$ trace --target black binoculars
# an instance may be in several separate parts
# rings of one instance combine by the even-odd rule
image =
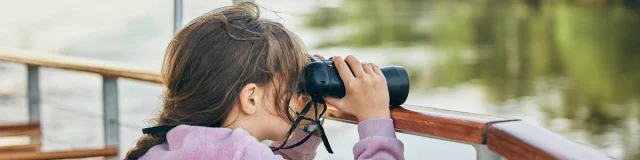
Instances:
[[[305,92],[313,96],[318,96],[323,97],[327,96],[338,97],[340,98],[345,96],[345,86],[332,60],[320,60],[310,57],[312,62],[306,65],[303,73],[301,85],[298,89],[301,92]],[[400,66],[388,66],[380,68],[386,79],[390,98],[390,106],[398,106],[404,103],[408,96],[410,84],[408,75],[405,69]]]

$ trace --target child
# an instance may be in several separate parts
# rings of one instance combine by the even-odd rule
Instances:
[[[313,159],[321,139],[316,131],[304,130],[305,126],[299,126],[289,138],[288,144],[294,144],[312,132],[313,136],[301,145],[291,149],[283,149],[273,152],[268,146],[259,142],[267,139],[275,142],[270,146],[279,146],[286,137],[294,121],[296,107],[306,104],[309,98],[297,93],[298,81],[304,66],[308,61],[304,46],[297,36],[286,29],[281,24],[260,18],[257,6],[251,3],[241,3],[230,7],[219,9],[196,18],[177,33],[167,48],[163,66],[163,74],[165,89],[163,107],[155,120],[158,126],[174,126],[161,134],[143,135],[137,142],[136,146],[128,152],[125,159]],[[333,60],[346,87],[346,96],[342,98],[325,97],[324,100],[341,111],[356,116],[359,122],[358,128],[360,140],[353,148],[354,159],[403,159],[403,144],[396,137],[388,106],[389,97],[385,78],[376,64],[360,63],[353,55],[345,58],[334,57]]]

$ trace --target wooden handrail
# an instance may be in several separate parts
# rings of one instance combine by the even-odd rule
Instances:
[[[512,120],[503,118],[484,115],[461,112],[440,109],[409,105],[404,105],[401,107],[392,107],[391,112],[391,116],[394,121],[394,125],[397,131],[423,136],[434,137],[471,144],[482,144],[484,139],[483,134],[484,129],[490,124],[497,122]],[[327,116],[332,119],[354,123],[358,120],[353,116],[339,111],[333,107],[328,107],[327,112]]]
[[[35,128],[39,128],[40,127],[40,123],[38,122],[23,122],[11,123],[1,122],[0,125],[0,131],[5,130],[25,129]]]
[[[20,123],[4,124],[0,124],[0,137],[17,136],[41,136],[40,123],[36,122],[28,122],[26,123]]]
[[[31,152],[38,151],[42,145],[43,144],[39,141],[35,141],[33,142],[28,144],[16,145],[4,146],[0,146],[0,154],[4,152]]]
[[[50,159],[84,158],[91,157],[115,157],[118,152],[117,147],[108,147],[100,149],[91,149],[67,151],[39,152],[41,145],[41,141],[32,139],[31,143],[27,144],[6,146],[0,146],[0,160],[7,160]],[[0,137],[9,136],[41,136],[40,123],[38,122],[27,122],[25,123],[4,123],[0,124]]]
[[[0,50],[0,60],[28,64],[28,65],[49,67],[81,71],[100,74],[106,77],[120,77],[156,83],[162,83],[161,77],[156,73],[151,71],[140,69],[127,65],[105,61],[76,57],[67,56],[20,51],[8,51]]]
[[[0,146],[0,153],[7,152],[16,152],[31,151],[35,151],[39,150],[40,146],[42,145],[39,140],[39,136],[41,136],[40,122],[20,122],[18,123],[0,123],[0,137],[19,136],[29,136],[33,138],[31,143],[22,145]]]
[[[530,157],[553,158],[566,158],[570,155],[579,156],[583,153],[561,150],[548,150],[552,146],[540,145],[536,141],[558,140],[553,144],[568,147],[576,147],[578,151],[590,152],[585,155],[597,155],[591,157],[606,157],[599,152],[576,144],[542,128],[534,129],[538,134],[534,134],[518,131],[522,129],[531,129],[531,125],[524,126],[512,125],[513,124],[521,124],[518,120],[490,116],[417,106],[405,105],[399,107],[392,107],[391,114],[397,131],[423,136],[433,137],[470,144],[487,144],[489,149],[509,159],[520,159],[522,154]],[[30,65],[59,68],[96,73],[106,76],[127,78],[162,84],[161,76],[152,72],[129,68],[116,63],[56,55],[39,54],[20,52],[20,54],[0,51],[0,60],[23,63]],[[332,119],[348,122],[356,122],[355,117],[339,111],[330,106],[327,111],[327,116]],[[540,136],[538,140],[536,136]]]
[[[543,128],[532,125],[523,121],[511,121],[492,125],[488,132],[487,143],[489,150],[499,154],[507,159],[546,159],[550,160],[555,159],[587,159],[592,160],[611,159],[598,151],[571,141],[559,135],[549,131]]]
[[[107,147],[102,149],[89,149],[83,150],[65,151],[43,152],[24,152],[12,153],[0,154],[0,160],[36,160],[59,159],[81,158],[96,157],[103,157],[116,156],[118,152],[118,147]]]

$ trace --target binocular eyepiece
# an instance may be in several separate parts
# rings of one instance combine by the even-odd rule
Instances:
[[[345,86],[332,60],[316,60],[305,66],[301,84],[298,89],[301,92],[305,92],[311,95],[323,97],[327,96],[338,97],[340,98],[345,96]],[[400,66],[387,66],[380,68],[386,79],[389,92],[391,106],[398,106],[404,103],[408,96],[410,83],[408,75],[405,69]]]

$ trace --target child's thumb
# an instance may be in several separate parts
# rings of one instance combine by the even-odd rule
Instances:
[[[341,107],[340,102],[341,98],[331,97],[325,97],[323,98],[326,103],[332,106],[339,108]]]

